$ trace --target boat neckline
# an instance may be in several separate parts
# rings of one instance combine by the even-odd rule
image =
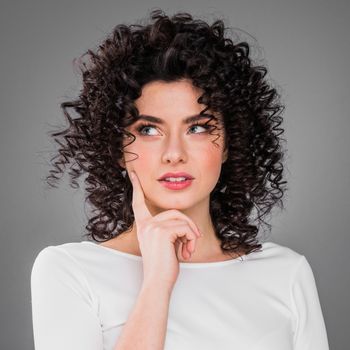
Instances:
[[[232,259],[222,261],[206,262],[179,262],[179,266],[182,268],[192,268],[211,267],[224,266],[239,262],[243,262],[245,260],[249,259],[249,257],[255,253],[263,252],[265,247],[269,242],[259,242],[262,246],[261,250],[252,252],[248,254],[244,254],[239,257]],[[123,252],[114,248],[103,246],[99,244],[92,241],[81,241],[80,243],[86,243],[105,250],[115,254],[116,255],[120,256],[136,261],[142,262],[142,256],[135,255],[130,253]]]

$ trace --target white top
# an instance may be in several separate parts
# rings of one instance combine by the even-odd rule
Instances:
[[[263,242],[261,251],[253,252],[240,258],[220,262],[198,263],[180,263],[180,272],[172,293],[169,308],[167,331],[164,350],[233,350],[329,350],[327,334],[313,272],[306,258],[293,250],[272,242]],[[31,275],[32,310],[35,350],[113,350],[124,325],[134,305],[143,281],[142,257],[115,250],[90,241],[81,241],[46,247],[40,251],[34,262]]]

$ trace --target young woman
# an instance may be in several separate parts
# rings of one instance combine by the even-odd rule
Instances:
[[[252,65],[247,42],[236,42],[224,36],[225,28],[221,19],[210,25],[185,13],[178,13],[170,17],[158,9],[153,11],[148,25],[117,25],[96,51],[88,50],[88,61],[81,60],[83,87],[78,99],[61,104],[69,124],[68,129],[52,134],[60,147],[47,180],[52,187],[70,163],[71,186],[78,186],[76,179],[86,173],[87,199],[96,211],[86,227],[90,240],[45,247],[37,256],[32,269],[31,282],[35,350],[107,350],[142,349],[191,350],[195,349],[304,350],[328,350],[327,334],[312,270],[305,256],[278,244],[256,239],[264,218],[276,204],[282,205],[284,190],[281,137],[282,110],[278,93],[266,80],[266,67]],[[73,118],[68,109],[73,110],[79,115]]]

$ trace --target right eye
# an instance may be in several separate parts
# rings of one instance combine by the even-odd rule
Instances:
[[[143,131],[144,129],[151,128],[156,128],[156,125],[150,124],[142,124],[136,128],[137,132],[141,135],[148,135],[150,134],[144,134]],[[155,136],[156,135],[149,135],[151,136]]]

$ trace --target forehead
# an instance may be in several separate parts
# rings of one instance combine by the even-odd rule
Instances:
[[[198,104],[197,100],[202,93],[202,90],[193,86],[189,80],[183,80],[174,82],[153,81],[143,86],[141,96],[134,101],[138,109],[148,108],[149,109],[164,108],[167,106],[177,106],[177,108],[195,108],[200,109],[206,106]]]
[[[184,120],[184,124],[193,121],[189,118],[196,116],[207,107],[205,104],[201,104],[197,102],[198,98],[202,95],[203,91],[200,89],[192,85],[191,81],[187,79],[173,82],[153,81],[143,86],[141,96],[133,102],[138,110],[140,115],[155,117],[153,120],[147,119],[150,121],[162,123],[159,119],[179,119]],[[209,110],[205,110],[204,114],[211,116],[220,117]],[[155,121],[157,117],[159,121]]]

